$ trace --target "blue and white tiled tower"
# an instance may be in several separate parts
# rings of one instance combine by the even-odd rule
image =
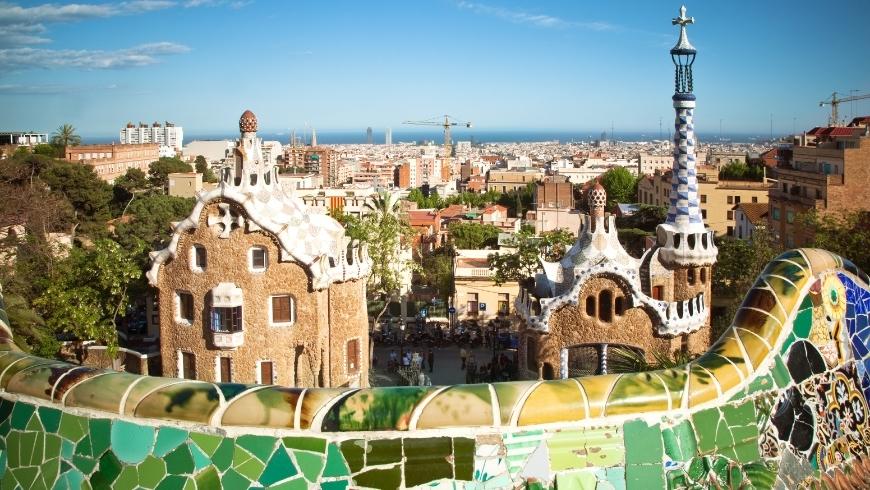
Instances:
[[[675,67],[675,92],[672,98],[675,111],[674,157],[669,209],[666,222],[658,226],[657,237],[661,259],[675,266],[708,266],[716,262],[717,251],[713,238],[713,232],[705,226],[700,205],[696,169],[694,125],[693,121],[696,98],[693,92],[692,66],[697,52],[688,39],[685,26],[694,23],[694,18],[685,16],[686,10],[684,5],[680,10],[680,16],[672,20],[673,25],[680,25],[680,35],[677,43],[670,51]]]

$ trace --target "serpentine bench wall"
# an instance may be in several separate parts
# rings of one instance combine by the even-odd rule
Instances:
[[[822,481],[860,488],[870,483],[868,407],[870,350],[870,288],[867,275],[839,257],[818,249],[788,251],[769,264],[747,295],[729,330],[705,355],[678,369],[539,382],[516,382],[440,387],[403,387],[360,389],[307,389],[202,382],[143,376],[79,366],[20,353],[13,343],[5,314],[0,310],[4,333],[0,363],[0,478],[1,488],[130,488],[189,489],[228,488],[335,489],[369,487],[520,488],[795,488],[802,482]]]

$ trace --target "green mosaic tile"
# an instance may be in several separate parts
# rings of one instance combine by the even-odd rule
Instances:
[[[326,462],[323,474],[324,477],[336,477],[347,476],[350,472],[346,463],[337,445],[332,443],[328,445]]]
[[[316,454],[300,451],[294,451],[294,456],[304,477],[309,481],[316,482],[324,465],[324,457]]]
[[[138,417],[164,419],[182,420],[207,424],[220,403],[217,389],[214,384],[192,381],[186,381],[160,388],[156,391],[149,394],[136,405],[134,414]]]
[[[665,488],[665,481],[663,467],[660,462],[659,464],[628,465],[626,468],[626,487],[630,489],[652,489]]]
[[[89,435],[91,439],[91,447],[93,457],[98,457],[110,447],[111,439],[111,423],[109,419],[89,419]]]
[[[383,489],[393,489],[401,487],[401,464],[388,469],[374,469],[363,472],[357,475],[353,479],[355,484],[364,487]]]
[[[122,462],[130,464],[137,464],[143,461],[147,455],[151,453],[154,441],[154,428],[147,426],[135,424],[121,420],[117,420],[112,423],[111,430],[111,447],[114,452]]]
[[[113,452],[107,451],[99,460],[98,473],[104,476],[109,483],[114,482],[121,472],[122,464]]]
[[[33,487],[39,472],[39,467],[20,467],[18,468],[12,468],[10,471],[17,483],[23,488],[29,490]]]
[[[14,402],[4,399],[0,399],[0,421],[6,421],[11,414],[14,407]]]
[[[349,482],[346,480],[340,480],[338,481],[324,482],[320,484],[320,488],[324,490],[347,490]]]
[[[194,461],[194,472],[197,472],[203,468],[212,464],[209,458],[199,447],[194,444],[188,444],[189,448]]]
[[[556,487],[560,490],[577,490],[596,489],[597,478],[593,471],[589,470],[577,471],[561,472],[556,475]]]
[[[354,473],[361,470],[365,465],[364,459],[365,455],[365,447],[366,441],[363,439],[350,440],[342,441],[340,445],[342,454],[349,467],[351,472]]]
[[[403,439],[404,453],[406,460],[404,467],[404,478],[406,486],[413,486],[444,478],[453,478],[453,468],[448,461],[451,454],[451,439],[447,437],[433,437],[424,439],[408,438]]]
[[[160,457],[164,456],[184,442],[188,437],[188,432],[183,430],[171,427],[161,427],[158,432],[157,438],[153,452],[155,456]]]
[[[59,410],[49,407],[38,407],[38,413],[42,424],[47,432],[54,433],[58,431],[62,412]]]
[[[88,456],[80,455],[76,454],[73,458],[72,461],[74,465],[78,470],[87,475],[91,474],[96,466],[96,460]]]
[[[243,448],[262,462],[266,462],[273,452],[276,444],[276,439],[272,437],[253,435],[244,435],[237,438],[236,445]]]
[[[58,431],[63,438],[74,442],[78,442],[87,434],[88,430],[87,419],[63,412],[61,416],[61,419]]]
[[[294,449],[312,451],[322,453],[324,453],[326,449],[326,441],[325,439],[310,437],[284,437],[282,440],[284,446],[290,449]]]
[[[112,490],[132,490],[138,487],[138,474],[134,466],[125,466],[116,480],[112,485]]]
[[[632,465],[652,463],[662,465],[663,450],[661,431],[658,425],[648,426],[646,422],[642,420],[635,420],[624,423],[623,431],[626,449],[626,465]]]
[[[366,465],[370,466],[400,462],[402,458],[402,448],[401,439],[373,439],[369,440],[365,451],[366,455]],[[345,451],[344,445],[341,450],[350,462],[349,452]],[[354,472],[359,471],[354,469],[352,463],[351,468]]]
[[[34,406],[23,402],[16,402],[11,415],[11,427],[14,429],[21,430],[25,429],[35,410]]]
[[[45,455],[48,458],[61,456],[62,439],[58,436],[54,434],[45,434]]]
[[[296,478],[285,482],[280,483],[275,485],[269,486],[269,490],[306,490],[309,488],[307,482],[302,478]]]
[[[190,433],[190,438],[208,457],[212,457],[220,445],[223,438],[219,436],[195,432]]]
[[[43,489],[46,490],[50,489],[57,478],[59,474],[60,460],[55,457],[44,462],[39,468],[39,475],[34,484],[33,490]]]
[[[242,475],[252,481],[258,480],[265,466],[265,464],[240,447],[236,446],[234,450],[233,467]]]
[[[692,420],[696,433],[698,441],[698,449],[701,454],[706,454],[715,450],[716,444],[716,435],[719,423],[720,413],[716,407],[699,411],[692,415]]]
[[[53,490],[76,490],[81,488],[84,481],[84,475],[78,470],[73,469],[62,473],[55,483]]]
[[[684,462],[689,460],[696,455],[697,446],[693,428],[688,420],[685,420],[675,426],[664,430],[662,436],[665,452],[672,460]]]
[[[765,374],[754,379],[746,389],[747,394],[755,393],[761,391],[766,391],[771,390],[776,388],[774,381],[771,375]]]
[[[34,431],[45,432],[44,428],[42,425],[38,416],[32,416],[27,424],[25,429],[29,431]]]
[[[789,385],[792,380],[787,368],[784,363],[780,355],[775,355],[773,365],[771,369],[771,373],[778,388],[783,388]]]
[[[171,475],[179,475],[191,473],[194,469],[194,463],[193,458],[187,445],[183,444],[165,456],[164,461],[166,462],[167,472]]]
[[[457,480],[473,480],[475,443],[474,439],[466,438],[453,438],[453,445],[454,467],[454,478]]]
[[[230,469],[222,474],[221,483],[222,487],[228,489],[247,489],[250,485],[250,481],[233,469]]]
[[[278,447],[269,460],[259,479],[259,482],[268,486],[290,478],[298,474],[298,471],[288,455],[286,449],[282,447]]]
[[[156,490],[181,490],[185,489],[189,481],[185,476],[175,475],[170,474],[161,481],[156,488]]]
[[[211,458],[213,463],[219,471],[224,471],[231,466],[232,462],[234,447],[234,441],[230,438],[224,438]]]
[[[164,477],[166,473],[166,466],[163,460],[150,455],[145,458],[145,460],[137,466],[137,468],[139,483],[141,486],[149,489],[154,489]]]
[[[197,488],[203,490],[220,488],[220,484],[221,484],[219,475],[217,471],[214,467],[210,467],[195,476],[194,478]]]
[[[75,446],[72,442],[62,438],[61,449],[61,456],[65,459],[69,460],[73,457]]]

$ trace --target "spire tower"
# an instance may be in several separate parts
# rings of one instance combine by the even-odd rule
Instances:
[[[672,98],[675,115],[674,156],[671,181],[670,203],[666,222],[657,228],[657,238],[662,258],[676,265],[712,265],[716,261],[717,250],[713,241],[713,232],[705,226],[699,200],[695,153],[694,114],[696,98],[693,92],[693,79],[692,68],[697,52],[689,41],[686,28],[695,18],[686,16],[686,8],[682,5],[679,17],[673,19],[672,24],[681,27],[677,44],[669,51],[675,67],[675,92]]]

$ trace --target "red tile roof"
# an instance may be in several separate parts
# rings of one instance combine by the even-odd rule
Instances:
[[[769,207],[767,203],[741,203],[734,207],[736,209],[740,209],[750,222],[756,224],[765,219],[768,214]]]

